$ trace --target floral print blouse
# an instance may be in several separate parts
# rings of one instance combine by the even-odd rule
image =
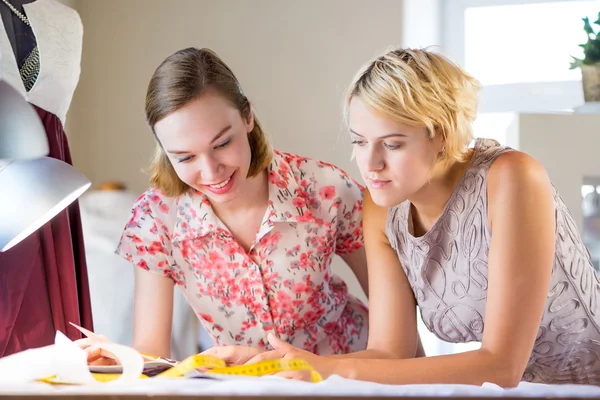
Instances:
[[[241,345],[269,349],[266,334],[272,332],[295,346],[319,354],[340,354],[366,349],[368,326],[368,313],[365,305],[347,292],[347,284],[333,273],[330,265],[334,254],[345,255],[363,247],[362,222],[362,202],[363,188],[344,172],[333,165],[275,150],[269,169],[269,203],[263,221],[249,252],[245,251],[215,214],[206,196],[194,190],[175,198],[166,197],[158,189],[150,188],[134,204],[131,218],[123,233],[117,253],[141,268],[170,278],[182,290],[193,309],[217,345]]]

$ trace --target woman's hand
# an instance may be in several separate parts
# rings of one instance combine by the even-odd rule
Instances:
[[[307,351],[299,349],[280,339],[269,333],[268,340],[274,350],[263,352],[248,360],[246,364],[251,364],[263,361],[283,359],[287,360],[296,359],[302,359],[307,362],[325,379],[334,373],[337,362],[335,359],[316,355]],[[311,376],[310,371],[302,370],[297,371],[286,371],[275,374],[290,379],[307,381],[311,381]]]
[[[242,365],[254,357],[264,352],[263,350],[256,348],[241,346],[215,346],[201,353],[203,355],[213,356],[222,359],[228,365]]]
[[[95,346],[89,338],[85,338],[74,341],[74,343],[87,353],[87,359],[88,365],[117,365],[118,361],[114,358],[108,357],[106,353],[102,351],[99,347]]]

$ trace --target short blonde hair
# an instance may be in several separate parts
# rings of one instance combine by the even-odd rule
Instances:
[[[187,48],[174,53],[161,63],[154,73],[150,81],[147,92],[145,109],[147,121],[156,137],[154,129],[155,124],[173,112],[183,107],[209,90],[214,90],[232,104],[239,111],[243,118],[248,118],[252,111],[248,98],[243,94],[240,84],[231,70],[213,51],[206,49]],[[163,192],[166,196],[175,197],[181,195],[191,188],[181,180],[176,173],[167,155],[157,139],[157,146],[154,158],[149,170],[151,174],[150,184]],[[248,134],[251,151],[251,161],[248,177],[255,176],[267,168],[273,158],[273,149],[256,116],[254,114],[254,129]]]
[[[344,103],[344,114],[348,122],[348,107],[353,97],[360,98],[369,108],[385,117],[410,126],[426,127],[432,140],[438,132],[444,138],[444,151],[440,160],[443,164],[464,160],[469,152],[468,145],[473,140],[472,123],[476,116],[478,102],[479,82],[445,57],[439,54],[423,49],[394,49],[384,54],[362,67],[348,89]]]

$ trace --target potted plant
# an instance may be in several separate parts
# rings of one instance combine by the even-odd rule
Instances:
[[[591,102],[600,102],[600,30],[597,32],[594,31],[588,17],[582,18],[584,25],[584,30],[588,37],[587,42],[580,45],[584,51],[584,57],[580,59],[573,57],[573,61],[570,69],[581,68],[584,97],[586,103]],[[600,26],[600,11],[598,17],[594,24]]]

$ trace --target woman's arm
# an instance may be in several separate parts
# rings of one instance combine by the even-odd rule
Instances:
[[[138,267],[134,267],[135,288],[134,297],[134,330],[133,347],[143,353],[170,358],[173,310],[174,283],[172,279],[150,272]]]
[[[367,262],[364,248],[362,248],[347,254],[340,256],[346,263],[352,271],[356,277],[362,289],[367,297],[369,297],[368,276],[367,266]]]
[[[363,208],[363,228],[368,269],[369,297],[369,337],[367,350],[348,355],[344,357],[377,358],[413,358],[417,353],[418,338],[416,320],[416,305],[412,290],[396,254],[389,242],[385,232],[388,208],[379,207],[372,201],[369,191],[365,189]]]
[[[133,265],[135,286],[134,293],[134,330],[133,347],[140,352],[145,354],[170,358],[170,353],[173,307],[173,281],[169,278],[164,277]],[[100,349],[94,345],[90,346],[85,340],[75,341],[86,351],[89,365],[115,365],[116,360],[103,356]]]
[[[366,294],[373,293],[369,300],[369,342],[367,350],[350,354],[331,356],[337,358],[408,358],[425,356],[416,325],[416,304],[412,290],[396,254],[390,244],[385,231],[388,209],[380,207],[373,203],[369,191],[365,189],[363,208],[363,229],[366,259],[364,264],[357,264],[353,269],[356,275],[364,274],[365,284],[370,285],[370,290],[365,290]],[[394,294],[394,298],[389,298],[385,293],[389,291]],[[392,348],[388,349],[386,343],[392,343]],[[414,350],[411,343],[416,344]]]
[[[544,169],[534,159],[523,153],[511,152],[501,156],[493,163],[488,176],[488,212],[492,234],[488,268],[488,290],[485,325],[481,349],[458,354],[416,359],[336,359],[314,356],[274,339],[276,351],[287,358],[303,357],[324,375],[337,374],[348,378],[394,384],[427,383],[448,383],[480,385],[487,381],[506,387],[516,386],[522,377],[532,350],[543,313],[554,259],[555,231],[554,208],[551,185]],[[390,319],[398,317],[407,323],[406,314],[398,316],[400,294],[405,292],[402,278],[395,276],[389,265],[369,263],[371,297],[378,303],[370,308],[375,323],[385,314]],[[408,355],[410,347],[405,333],[402,343],[395,339],[398,327],[388,332],[377,332],[385,325],[374,325],[374,334],[368,348]],[[415,312],[407,309],[405,313]]]

